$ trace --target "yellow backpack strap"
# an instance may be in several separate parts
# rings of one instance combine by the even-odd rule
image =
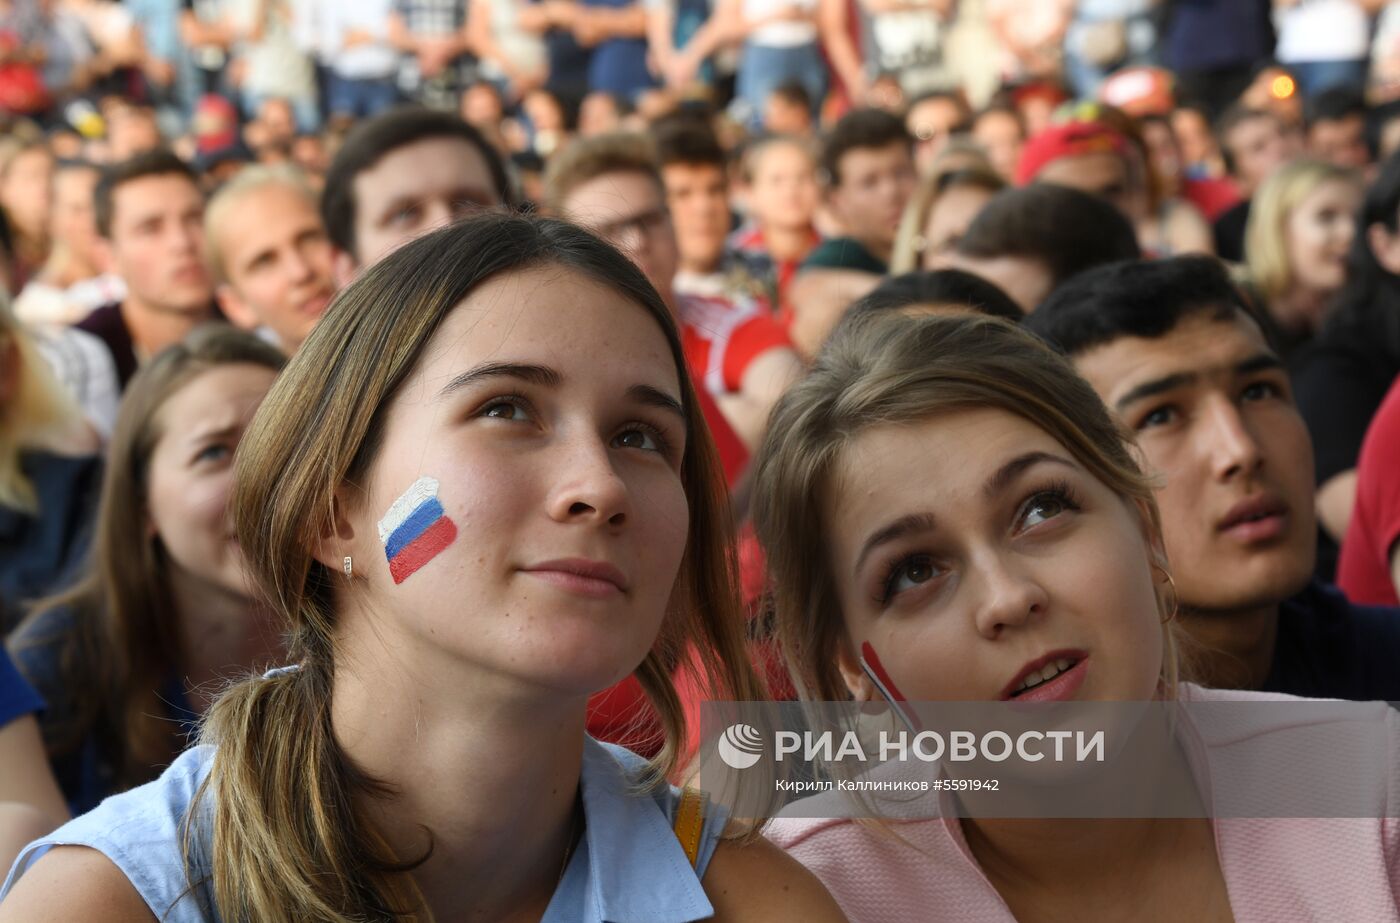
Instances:
[[[686,787],[681,794],[674,821],[673,829],[692,867],[697,865],[702,834],[709,797],[707,793],[700,789],[692,787]]]

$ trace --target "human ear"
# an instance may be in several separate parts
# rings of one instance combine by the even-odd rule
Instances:
[[[224,284],[218,286],[215,291],[215,298],[222,313],[236,326],[244,330],[253,331],[262,323],[258,316],[247,303],[236,292],[230,285]]]
[[[854,701],[862,703],[873,701],[876,697],[876,690],[853,651],[849,640],[843,639],[838,642],[836,654],[838,669]]]
[[[345,557],[355,558],[370,553],[369,547],[364,545],[363,537],[355,527],[352,514],[357,507],[357,492],[348,485],[342,484],[333,494],[330,511],[313,545],[312,554],[314,559],[332,571],[341,572]]]
[[[1377,263],[1390,274],[1400,274],[1400,234],[1391,232],[1382,222],[1372,223],[1366,230],[1367,243]]]
[[[359,271],[354,257],[346,251],[335,247],[332,266],[334,281],[337,289],[341,289],[353,282]]]

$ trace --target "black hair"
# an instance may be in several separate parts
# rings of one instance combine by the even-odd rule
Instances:
[[[418,106],[401,106],[356,125],[345,138],[327,172],[321,200],[321,215],[329,236],[336,246],[352,255],[355,251],[355,228],[357,204],[354,192],[354,181],[359,174],[370,169],[392,151],[420,141],[441,138],[456,138],[466,141],[477,149],[486,163],[495,189],[504,205],[515,206],[515,198],[502,157],[477,129],[455,115]]]
[[[1309,127],[1323,121],[1339,121],[1353,116],[1360,117],[1364,120],[1368,113],[1368,108],[1362,93],[1358,90],[1342,86],[1327,87],[1306,101],[1304,109],[1304,122]]]
[[[1237,103],[1227,108],[1214,125],[1214,135],[1217,140],[1227,171],[1233,175],[1237,168],[1236,159],[1228,141],[1228,135],[1240,125],[1256,119],[1268,119],[1281,126],[1278,116],[1269,110],[1251,108],[1239,103]]]
[[[169,149],[159,148],[138,154],[125,161],[107,166],[102,172],[94,192],[94,216],[97,233],[103,238],[110,239],[114,213],[114,192],[123,185],[144,178],[171,175],[184,177],[198,189],[199,184],[195,171]]]
[[[1120,262],[1091,269],[1056,289],[1024,322],[1028,328],[1070,357],[1124,337],[1157,339],[1171,332],[1187,317],[1202,315],[1227,322],[1242,313],[1259,322],[1219,259],[1201,254],[1161,260]]]
[[[789,81],[780,84],[768,93],[769,98],[778,98],[791,105],[810,112],[812,107],[811,95],[802,83],[795,81]]]
[[[1088,268],[1122,260],[1138,259],[1141,255],[1133,226],[1117,208],[1094,195],[1052,184],[1039,183],[1024,187],[1007,189],[995,195],[983,208],[956,245],[959,253],[976,258],[991,259],[1005,256],[1028,257],[1041,261],[1049,269],[1054,287]]]
[[[707,123],[690,115],[668,116],[654,124],[652,131],[658,165],[663,168],[671,165],[714,166],[722,170],[728,166],[728,160],[720,143],[714,132]]]
[[[833,128],[823,146],[819,164],[830,186],[839,186],[841,182],[840,165],[844,157],[854,149],[878,149],[901,143],[912,152],[913,141],[904,124],[898,117],[882,110],[866,108],[853,111],[842,117]]]
[[[885,279],[873,290],[850,306],[843,316],[843,322],[849,318],[894,311],[913,306],[940,305],[968,308],[978,313],[1020,322],[1024,315],[1016,303],[998,286],[972,273],[953,269],[914,271]]]

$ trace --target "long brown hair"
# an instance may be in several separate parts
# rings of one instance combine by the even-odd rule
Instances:
[[[212,886],[219,913],[229,921],[429,920],[404,858],[395,856],[356,804],[359,799],[383,793],[383,786],[355,767],[336,742],[330,718],[334,683],[335,577],[310,551],[333,522],[333,494],[344,483],[362,483],[382,446],[387,407],[417,364],[446,315],[476,288],[499,274],[557,265],[602,283],[645,310],[666,336],[679,376],[688,429],[682,479],[691,515],[687,551],[658,640],[636,673],[664,727],[665,743],[646,781],[657,784],[674,770],[686,727],[670,672],[693,647],[713,697],[758,698],[762,690],[745,654],[741,612],[735,587],[726,491],[715,448],[698,410],[674,321],[663,301],[630,260],[583,230],[556,220],[487,214],[425,236],[393,252],[342,292],[264,401],[239,450],[234,501],[237,531],[250,573],[273,610],[289,625],[291,655],[300,668],[236,685],[209,710],[204,739],[218,746],[204,792],[212,797]],[[192,825],[185,832],[192,880],[200,831]]]
[[[954,410],[972,407],[996,408],[1026,419],[1059,441],[1090,474],[1138,509],[1152,535],[1161,536],[1160,518],[1151,486],[1132,457],[1129,438],[1114,422],[1092,387],[1075,373],[1069,362],[1032,334],[999,318],[969,316],[913,318],[884,314],[843,326],[821,353],[809,374],[782,397],[771,416],[767,437],[755,461],[754,522],[767,559],[775,597],[779,638],[800,694],[816,701],[843,701],[849,694],[837,666],[837,647],[844,637],[844,621],[832,576],[822,502],[842,453],[869,427],[926,420]],[[1167,624],[1162,681],[1169,695],[1174,694],[1178,671],[1175,638]],[[1157,597],[1162,616],[1172,615],[1161,591]]]
[[[15,650],[54,642],[43,627],[54,610],[67,609],[73,616],[73,635],[64,639],[59,668],[75,707],[60,725],[46,724],[46,741],[52,756],[72,753],[94,732],[120,786],[127,787],[152,779],[181,749],[185,738],[160,699],[160,690],[178,666],[181,647],[180,618],[170,592],[167,555],[159,536],[147,536],[148,473],[152,455],[163,434],[158,413],[175,394],[210,369],[229,364],[252,364],[279,371],[285,360],[280,352],[254,336],[220,324],[197,329],[183,342],[163,350],[136,374],[125,392],[109,448],[89,559],[74,586],[37,604],[14,634]]]

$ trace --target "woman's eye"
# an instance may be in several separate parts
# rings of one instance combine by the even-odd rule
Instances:
[[[524,410],[517,404],[507,401],[497,401],[485,406],[480,415],[486,417],[490,417],[511,420],[524,419]]]
[[[230,453],[228,446],[221,444],[212,444],[202,449],[196,456],[196,461],[201,462],[220,461],[226,458]]]
[[[1057,517],[1067,511],[1079,508],[1063,489],[1042,491],[1032,498],[1024,507],[1021,519],[1022,526],[1026,528],[1034,527]]]
[[[886,580],[884,590],[884,599],[888,601],[903,592],[932,580],[937,574],[937,570],[929,556],[920,555],[908,558],[897,564],[890,572]]]
[[[658,439],[652,434],[642,429],[632,429],[619,434],[614,441],[616,445],[625,448],[633,448],[659,452],[663,448]]]

